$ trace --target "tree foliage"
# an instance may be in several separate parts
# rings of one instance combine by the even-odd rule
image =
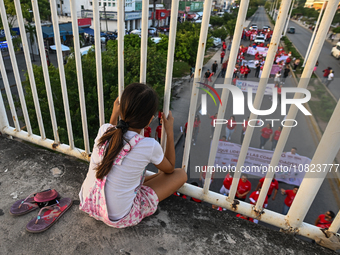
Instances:
[[[10,27],[13,27],[13,25],[16,20],[16,12],[14,2],[13,0],[4,0],[4,2],[6,10],[8,22]],[[41,20],[50,20],[51,13],[50,10],[50,5],[48,0],[38,0],[39,11]],[[30,13],[30,10],[32,10],[32,4],[30,0],[20,0],[23,17],[28,20],[31,20],[33,17],[33,13]],[[0,28],[3,29],[2,21],[0,19]]]
[[[87,55],[82,56],[82,67],[84,86],[88,127],[90,142],[92,148],[94,139],[97,133],[99,125],[97,83],[95,57],[94,50],[90,50]],[[117,41],[109,41],[107,44],[107,51],[102,52],[103,87],[104,97],[105,120],[109,121],[112,109],[113,102],[118,95],[118,48]],[[75,59],[71,56],[65,66],[65,74],[68,93],[69,103],[75,146],[79,148],[84,148],[79,99],[77,75]],[[160,98],[161,106],[164,92],[164,78],[166,70],[166,57],[163,53],[158,51],[154,43],[149,42],[147,62],[147,78],[146,82],[152,86],[156,91]],[[125,35],[124,56],[124,60],[125,86],[134,82],[139,82],[140,64],[140,38],[135,35]],[[59,75],[59,69],[51,65],[49,68],[49,72],[56,116],[58,124],[58,130],[61,142],[68,144],[68,138]],[[47,137],[53,138],[52,128],[48,106],[44,78],[41,66],[33,65],[34,72],[42,115],[45,127]],[[36,118],[31,90],[30,86],[26,86],[26,101],[33,130],[34,133],[39,133],[38,124]],[[26,72],[26,79],[28,84],[28,75]]]

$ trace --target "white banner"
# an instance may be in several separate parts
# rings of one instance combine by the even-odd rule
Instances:
[[[250,81],[246,80],[236,80],[236,86],[242,90],[244,92],[248,92],[248,89],[249,87],[252,88],[252,92],[255,93],[257,92],[257,87],[258,89],[259,82]],[[265,93],[263,94],[267,95],[271,95],[273,94],[272,89],[273,91],[274,84],[267,84],[266,86]]]
[[[298,186],[300,185],[305,174],[305,171],[312,160],[303,156],[289,154],[291,152],[283,152],[278,166],[271,170],[275,172],[275,178],[279,181]],[[242,172],[260,177],[265,177],[274,152],[266,150],[258,149],[249,147],[247,155],[244,164],[241,169]],[[220,170],[216,167],[219,166],[223,169],[228,169],[231,171],[235,171],[239,155],[241,149],[241,145],[225,141],[219,141],[217,152],[214,165],[215,165],[215,172]]]
[[[286,55],[288,56],[284,55],[276,59],[276,63],[278,63],[282,61],[282,59],[285,63],[286,61],[286,59],[290,56]]]
[[[255,55],[258,51],[260,55],[266,56],[268,51],[268,48],[264,47],[256,47],[255,49],[252,47],[248,47],[247,54],[251,55]]]
[[[251,68],[255,69],[256,68],[256,64],[260,62],[257,60],[247,60],[249,61],[245,60],[242,60],[242,65],[248,65],[250,69]]]

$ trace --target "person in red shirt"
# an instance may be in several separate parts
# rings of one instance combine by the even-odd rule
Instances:
[[[202,201],[202,200],[192,197],[191,196],[190,201],[198,202],[196,203],[201,203]],[[199,187],[199,186],[197,182],[191,182],[190,184],[194,186]]]
[[[237,214],[236,217],[247,220],[251,222],[253,222],[253,218],[251,218],[247,216],[241,214]]]
[[[259,47],[264,47],[264,43],[262,41],[259,45]]]
[[[226,52],[222,51],[220,57],[221,55],[221,65],[223,62],[223,60],[225,56],[225,53]]]
[[[228,173],[225,178],[223,182],[223,184],[220,190],[220,193],[226,196],[229,194],[230,187],[232,183],[233,178],[230,173]]]
[[[274,133],[271,138],[272,143],[272,147],[271,150],[274,151],[275,149],[279,138],[282,130],[282,128],[280,125],[277,130]]]
[[[161,142],[161,138],[162,126],[162,119],[160,119],[160,125],[157,126],[155,133],[155,139],[159,141],[159,143]]]
[[[324,229],[328,229],[332,223],[334,218],[335,218],[335,213],[332,211],[328,211],[324,214],[319,215],[315,222],[315,225],[320,228]]]
[[[210,138],[214,137],[213,136],[214,131],[215,129],[214,124],[214,120],[218,119],[217,118],[217,113],[215,113],[215,115],[211,116],[209,115],[210,120],[211,118],[211,134]]]
[[[235,117],[233,116],[231,116],[227,123],[226,130],[226,134],[227,140],[231,140],[231,136],[235,130],[236,128],[236,124]]]
[[[185,200],[187,197],[187,196],[176,191],[176,193],[175,191],[173,195],[184,198]]]
[[[284,205],[283,209],[282,214],[285,215],[287,214],[292,203],[297,193],[299,188],[300,187],[296,186],[292,189],[294,190],[286,190],[281,188],[281,191],[282,195],[286,195],[286,197],[284,201]]]
[[[144,137],[151,137],[151,131],[152,133],[151,127],[148,126],[144,128]]]
[[[266,143],[269,139],[271,135],[273,132],[271,126],[271,124],[267,124],[267,125],[264,129],[263,127],[261,131],[260,142],[260,149],[264,149],[264,147]]]
[[[245,68],[244,74],[244,78],[247,79],[247,77],[251,70],[250,69],[248,65],[246,65]]]
[[[245,201],[247,194],[250,192],[251,188],[251,184],[247,178],[247,176],[246,174],[242,174],[241,179],[239,181],[236,193],[236,197],[238,200]]]
[[[222,46],[222,51],[225,51],[226,50],[226,46],[225,42]]]
[[[212,205],[212,208],[219,211],[223,211],[223,208],[216,205]]]
[[[275,200],[278,190],[279,189],[278,182],[275,178],[275,174],[273,178],[268,190],[267,197],[270,198],[273,192],[274,189],[274,196],[273,194],[272,200]],[[261,187],[262,189],[262,186],[265,180],[265,177],[264,177],[260,179],[258,184],[257,185],[256,190],[260,190]]]
[[[245,72],[246,68],[244,64],[240,67],[240,79],[243,79],[245,75]]]
[[[226,71],[228,63],[228,58],[224,63],[223,61],[222,68],[221,75],[224,79]]]
[[[258,199],[260,194],[261,188],[258,189],[260,190],[257,190],[251,193],[250,198],[249,196],[250,204],[255,205]],[[268,197],[267,195],[263,204],[263,208],[266,208],[268,205]]]

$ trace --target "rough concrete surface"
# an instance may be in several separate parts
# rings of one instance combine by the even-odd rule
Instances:
[[[227,213],[214,210],[206,206],[173,196],[160,203],[156,214],[143,220],[138,226],[122,229],[114,229],[78,210],[78,192],[87,172],[88,165],[71,157],[59,154],[25,143],[0,136],[0,206],[0,254],[274,254],[278,255],[295,254],[334,254],[334,252],[301,240],[293,236],[239,219]],[[62,196],[74,199],[74,205],[48,230],[39,234],[33,234],[26,231],[25,226],[34,217],[38,214],[37,210],[25,215],[15,217],[9,214],[10,207],[16,200],[24,198],[32,192],[41,191],[48,188],[55,188]]]

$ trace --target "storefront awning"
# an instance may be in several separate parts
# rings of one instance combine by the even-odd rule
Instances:
[[[73,34],[72,29],[72,23],[62,23],[64,24],[59,24],[60,36],[72,35]],[[43,38],[53,38],[54,36],[53,26],[51,25],[49,26],[42,26]],[[79,29],[79,34],[80,34],[84,33],[84,29],[80,28]]]

